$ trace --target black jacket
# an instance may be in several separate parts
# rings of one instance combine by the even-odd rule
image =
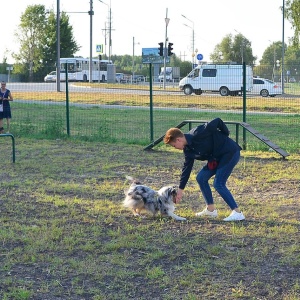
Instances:
[[[182,170],[180,181],[179,188],[184,189],[187,183],[191,173],[195,159],[203,161],[216,159],[219,163],[217,168],[220,168],[230,161],[235,152],[241,150],[239,145],[229,137],[229,131],[226,125],[219,117],[211,121],[192,129],[189,133],[185,134],[187,144],[183,151],[184,152],[185,160]]]

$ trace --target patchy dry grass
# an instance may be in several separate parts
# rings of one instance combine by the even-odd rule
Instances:
[[[0,176],[0,299],[37,299],[41,300],[68,299],[74,300],[131,299],[183,300],[214,299],[272,299],[295,300],[300,298],[299,204],[300,194],[300,155],[292,155],[286,160],[281,160],[275,153],[259,152],[243,152],[241,160],[228,183],[248,220],[237,223],[226,223],[221,220],[230,212],[223,201],[215,194],[220,217],[215,220],[199,219],[194,216],[194,212],[203,208],[204,202],[199,193],[195,180],[196,171],[201,167],[201,162],[196,165],[182,202],[177,208],[178,214],[186,217],[189,221],[181,222],[159,217],[136,218],[122,207],[123,191],[126,186],[125,173],[137,177],[146,184],[154,188],[178,182],[183,154],[162,146],[155,151],[144,152],[141,147],[117,144],[83,143],[68,141],[35,141],[17,140],[16,164],[10,163],[10,147],[1,141],[2,162],[3,166]]]
[[[82,93],[74,92],[69,92],[69,101],[72,103],[82,103],[84,98],[84,104],[90,104],[113,105],[149,106],[149,87],[141,86],[125,86],[104,84],[99,86],[99,91],[95,92]],[[224,110],[243,110],[243,102],[242,97],[221,97],[215,94],[204,94],[200,96],[193,95],[187,96],[177,90],[179,88],[169,88],[162,93],[157,93],[153,94],[154,102],[156,107],[163,107],[194,108]],[[300,110],[300,105],[299,96],[295,95],[292,96],[286,95],[273,98],[263,98],[260,96],[247,95],[247,111],[278,112],[299,114]],[[20,100],[34,100],[45,101],[62,102],[66,100],[66,93],[48,92],[38,91],[40,92],[14,92],[14,98]],[[112,89],[119,89],[126,88],[123,90],[112,92]],[[98,87],[98,84],[93,84],[94,89]],[[140,90],[145,90],[144,94],[139,93]],[[154,91],[159,92],[160,90],[154,89]]]

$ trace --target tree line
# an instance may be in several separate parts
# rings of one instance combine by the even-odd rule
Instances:
[[[13,68],[13,74],[18,74],[22,81],[41,81],[46,74],[56,69],[57,46],[56,43],[56,15],[53,9],[48,11],[44,5],[29,5],[21,16],[19,25],[15,35],[19,44],[18,52],[13,52],[12,55],[15,61]],[[247,38],[240,33],[235,35],[229,34],[224,37],[215,47],[210,56],[211,63],[245,63],[254,67],[254,73],[259,76],[264,77],[265,74],[273,74],[281,72],[282,46],[284,46],[284,66],[285,70],[290,72],[290,76],[297,76],[299,71],[300,53],[299,44],[300,24],[298,16],[300,15],[300,0],[286,0],[285,16],[291,24],[294,30],[294,36],[290,39],[288,44],[282,45],[282,41],[278,41],[274,42],[267,47],[264,52],[261,60],[257,63],[257,58],[253,54],[251,43]],[[68,15],[64,12],[60,13],[60,47],[61,57],[74,57],[74,54],[80,50],[80,46],[74,36],[73,29],[70,24]],[[116,71],[129,74],[135,73],[148,76],[148,65],[142,64],[142,56],[135,56],[135,61],[134,70],[132,70],[132,55],[111,55],[111,59],[116,66]],[[190,72],[192,68],[191,62],[183,61],[175,54],[170,59],[170,66],[179,66],[181,71],[181,76],[184,76]],[[7,73],[6,68],[8,66],[6,57],[3,57],[3,62],[0,66],[0,73]],[[107,59],[107,55],[103,55],[103,59]]]

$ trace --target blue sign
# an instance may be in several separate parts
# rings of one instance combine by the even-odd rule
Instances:
[[[97,45],[96,46],[96,52],[99,53],[103,53],[103,45],[101,44]]]
[[[197,54],[197,60],[202,60],[203,59],[203,55],[201,54]]]
[[[164,62],[164,57],[159,56],[158,51],[159,51],[157,46],[156,48],[142,48],[142,63],[148,63],[159,64],[163,64]],[[166,63],[169,63],[170,61],[170,57],[166,57]]]

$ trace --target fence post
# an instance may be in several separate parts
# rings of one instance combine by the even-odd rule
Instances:
[[[65,64],[66,78],[66,115],[67,131],[67,135],[70,136],[70,128],[69,111],[69,98],[68,81],[68,63]]]
[[[150,142],[152,143],[154,138],[153,137],[153,103],[152,86],[152,63],[149,63],[149,73],[150,81],[149,79],[150,96]]]
[[[246,64],[247,63],[243,62],[243,122],[247,123],[246,122]],[[246,150],[246,143],[247,145],[246,138],[246,130],[247,129],[243,128],[243,150]]]
[[[6,134],[0,134],[0,137],[7,137],[5,136],[11,137],[12,141],[12,160],[14,164],[15,162],[15,139],[13,135],[9,133],[4,133]]]

